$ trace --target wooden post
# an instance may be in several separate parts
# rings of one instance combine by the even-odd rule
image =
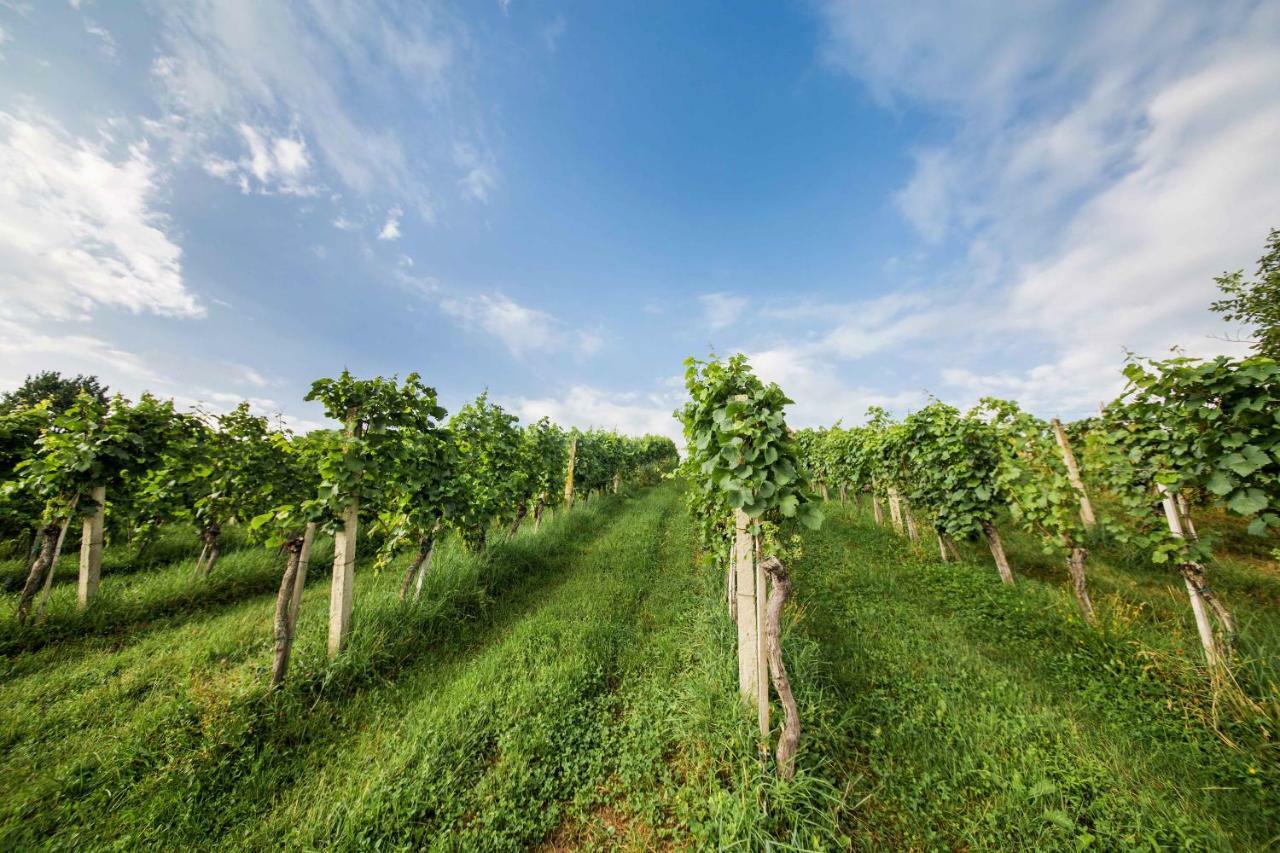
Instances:
[[[750,533],[750,518],[741,510],[734,510],[735,534],[732,551],[736,605],[739,673],[739,688],[743,700],[754,707],[758,707],[759,697],[759,640],[757,619],[756,580],[753,538]]]
[[[1216,666],[1221,662],[1207,609],[1199,587],[1192,581],[1187,572],[1183,572],[1184,583],[1188,592],[1199,636],[1209,665]],[[1185,537],[1178,508],[1174,496],[1164,484],[1157,484],[1157,489],[1162,499],[1162,504],[1170,532],[1176,538],[1180,539]]]
[[[902,500],[901,505],[902,513],[910,541],[914,544],[919,543],[919,535],[914,516],[907,501]]]
[[[356,557],[359,500],[353,498],[343,511],[343,529],[335,536],[334,557],[331,585],[328,647],[329,657],[336,657],[341,651],[350,632],[353,603],[354,568]]]
[[[317,526],[313,521],[306,525],[299,555],[299,563],[293,585],[289,617],[291,631],[296,629],[302,594],[305,585],[309,561]]]
[[[883,512],[878,494],[872,491],[871,499],[874,523],[878,526],[883,526],[884,521]]]
[[[982,521],[981,526],[988,543],[1002,581],[1010,585],[1014,585],[1014,577],[1006,556],[1000,536],[993,523],[989,521]]]
[[[752,537],[752,550],[755,573],[756,631],[756,661],[757,697],[756,701],[759,733],[767,741],[770,729],[770,718],[768,663],[768,642],[766,625],[767,613],[767,586],[765,568],[759,552],[759,541],[757,537]]]
[[[1064,463],[1067,469],[1069,481],[1079,496],[1080,514],[1082,522],[1087,529],[1092,528],[1096,525],[1096,518],[1067,435],[1060,421],[1056,417],[1050,422],[1062,454]]]
[[[899,535],[903,535],[903,521],[901,509],[901,500],[896,488],[891,486],[888,495],[891,519],[894,529]]]
[[[89,495],[95,506],[92,514],[85,517],[83,524],[77,601],[79,609],[85,609],[92,598],[96,596],[99,587],[101,571],[104,531],[105,505],[106,486],[93,486]]]
[[[577,439],[573,438],[570,446],[567,467],[567,472],[564,491],[564,500],[566,509],[572,508],[574,491],[574,474],[576,458],[577,443]]]

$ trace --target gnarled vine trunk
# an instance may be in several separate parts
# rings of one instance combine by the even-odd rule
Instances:
[[[196,573],[201,578],[209,577],[217,561],[220,554],[218,542],[221,531],[220,525],[216,522],[209,522],[201,531],[201,538],[204,544],[200,558],[197,562]]]
[[[1087,553],[1086,549],[1078,546],[1069,547],[1067,563],[1072,586],[1072,590],[1083,615],[1088,623],[1092,623],[1095,617],[1094,610],[1086,586],[1085,568]]]
[[[418,550],[409,565],[403,577],[398,600],[404,602],[408,596],[409,590],[418,577],[420,569],[431,553],[433,542],[432,537],[427,536],[420,541]],[[417,593],[413,599],[417,601]],[[418,583],[419,590],[422,585]]]
[[[528,508],[527,501],[522,500],[519,504],[514,518],[507,532],[506,538],[509,540],[513,538],[519,530],[527,514]]]
[[[292,611],[292,603],[303,547],[303,536],[293,536],[284,545],[288,558],[278,594],[274,617],[275,652],[271,680],[272,687],[278,687],[284,680],[287,670],[292,647],[295,626]]]
[[[301,599],[305,586],[312,548],[318,525],[314,522],[310,522],[306,526],[303,538],[302,547],[299,557],[299,564],[293,587],[290,615],[291,623],[295,631],[300,610]]]
[[[433,530],[433,534],[425,540],[425,555],[418,566],[414,590],[413,601],[416,603],[420,598],[423,588],[426,575],[430,567],[434,549],[434,543],[435,539]]]
[[[56,560],[57,544],[59,540],[59,534],[63,526],[53,522],[43,527],[41,532],[42,542],[40,551],[32,564],[27,578],[20,595],[16,613],[17,621],[21,624],[25,623],[29,617],[32,603],[36,594],[45,578],[46,572],[50,570]]]
[[[61,554],[71,519],[69,517],[62,522],[53,552],[54,556],[46,572],[40,599],[36,607],[35,616],[37,620],[42,617],[49,599],[57,566],[58,559]]]
[[[534,532],[535,534],[539,532],[545,507],[545,501],[543,497],[539,497],[535,505],[534,512]]]
[[[782,612],[792,589],[788,573],[778,558],[771,555],[762,562],[762,567],[772,580],[772,588],[769,594],[764,628],[767,642],[769,672],[772,683],[784,710],[784,725],[777,745],[776,760],[780,775],[786,779],[793,778],[795,770],[795,757],[801,733],[801,724],[796,703],[782,657],[781,644],[781,624]]]

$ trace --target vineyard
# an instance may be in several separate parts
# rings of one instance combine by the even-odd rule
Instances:
[[[687,361],[683,458],[671,439],[521,422],[484,394],[449,416],[419,377],[359,379],[345,372],[311,387],[334,426],[299,435],[242,405],[227,412],[180,411],[169,401],[81,392],[0,413],[2,580],[9,615],[1,626],[0,841],[5,849],[84,847],[367,847],[466,849],[707,847],[1264,847],[1280,838],[1279,663],[1280,367],[1272,358],[1129,360],[1126,392],[1091,417],[1063,424],[991,397],[965,412],[937,399],[900,419],[874,407],[860,426],[792,430],[784,418],[788,397],[740,356]]]

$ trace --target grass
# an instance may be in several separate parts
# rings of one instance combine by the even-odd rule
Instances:
[[[670,485],[592,502],[478,556],[444,543],[418,605],[397,602],[398,573],[358,566],[354,642],[336,662],[326,659],[327,559],[322,547],[311,570],[287,689],[267,691],[271,616],[280,567],[276,554],[247,547],[230,551],[209,581],[192,582],[194,551],[156,542],[168,562],[139,567],[117,554],[104,573],[102,597],[83,615],[74,609],[74,584],[56,584],[46,622],[30,629],[0,626],[0,848],[572,849],[1157,848],[1254,849],[1276,843],[1280,825],[1274,733],[1276,568],[1251,553],[1215,569],[1215,582],[1236,611],[1245,639],[1244,687],[1256,701],[1251,715],[1218,705],[1195,664],[1195,632],[1173,579],[1099,547],[1091,557],[1091,581],[1103,621],[1098,629],[1081,624],[1057,566],[1014,535],[1007,537],[1020,585],[1005,589],[976,547],[963,564],[943,565],[848,509],[832,504],[823,530],[805,536],[792,568],[797,592],[784,642],[805,728],[796,778],[778,780],[755,735],[753,716],[737,701],[734,631],[723,604],[719,574],[700,562],[679,487]]]

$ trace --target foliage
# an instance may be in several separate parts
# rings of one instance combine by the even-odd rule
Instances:
[[[19,486],[42,502],[42,524],[50,524],[66,518],[73,502],[94,486],[107,486],[108,495],[128,477],[148,470],[155,466],[171,442],[181,434],[181,426],[171,401],[162,402],[145,393],[135,405],[119,395],[105,404],[87,394],[81,394],[70,408],[53,418],[36,441],[36,455],[18,464]],[[87,511],[93,508],[83,502],[79,509]]]
[[[689,504],[701,522],[704,544],[718,554],[725,550],[731,511],[740,509],[756,522],[756,532],[771,535],[780,524],[792,519],[813,530],[821,525],[822,515],[799,462],[798,449],[785,424],[784,407],[791,402],[775,383],[763,384],[751,369],[744,355],[737,354],[724,361],[713,356],[706,361],[686,359],[686,386],[691,400],[677,413],[683,425],[688,457],[681,469],[691,484]]]
[[[323,403],[326,415],[343,423],[343,430],[332,440],[317,441],[302,448],[315,450],[320,479],[316,498],[305,505],[281,504],[276,511],[277,525],[297,529],[302,521],[317,520],[332,529],[348,504],[356,499],[377,511],[395,499],[395,471],[413,452],[414,443],[424,440],[437,429],[437,421],[447,413],[438,405],[435,389],[425,386],[417,373],[410,373],[401,384],[394,378],[355,379],[345,368],[337,378],[317,379],[305,399]]]
[[[74,377],[63,377],[58,371],[44,371],[27,377],[19,388],[0,395],[0,414],[9,414],[34,407],[46,401],[50,410],[58,415],[73,406],[82,392],[105,406],[108,401],[107,387],[101,384],[96,376],[78,375]]]
[[[1100,467],[1108,486],[1122,499],[1134,517],[1126,530],[1149,549],[1155,562],[1207,560],[1211,543],[1171,538],[1163,522],[1143,524],[1138,519],[1151,515],[1150,506],[1157,483],[1178,494],[1201,489],[1235,514],[1250,519],[1249,532],[1259,535],[1280,526],[1280,364],[1261,356],[1237,361],[1223,356],[1208,361],[1178,357],[1160,361],[1131,359],[1124,372],[1130,383],[1122,397],[1107,407],[1101,441],[1105,441],[1104,463]]]
[[[1272,228],[1266,242],[1266,253],[1259,259],[1255,281],[1244,281],[1242,270],[1224,274],[1215,280],[1224,297],[1212,304],[1212,310],[1221,313],[1225,321],[1238,321],[1252,326],[1255,338],[1252,342],[1259,355],[1280,359],[1280,229]]]
[[[1003,501],[999,480],[1002,458],[1000,438],[993,426],[976,415],[962,416],[957,409],[935,400],[920,410],[908,416],[904,423],[904,441],[906,461],[915,473],[907,497],[912,504],[925,506],[934,513],[938,530],[955,539],[968,538],[982,532],[983,524],[992,522]]]
[[[473,549],[484,548],[488,526],[492,521],[513,511],[531,483],[527,469],[522,466],[523,435],[517,424],[517,418],[490,401],[485,393],[460,409],[449,421],[449,430],[456,455],[458,467],[456,507],[448,522]]]
[[[17,470],[19,464],[33,457],[36,450],[36,442],[41,433],[50,424],[51,414],[47,403],[40,403],[33,407],[0,413],[0,539],[10,539],[31,528],[37,523],[42,508],[40,500],[19,481]]]
[[[1048,423],[1022,410],[1015,402],[988,397],[982,400],[974,416],[985,421],[996,434],[999,446],[999,461],[995,478],[995,487],[1008,501],[1014,518],[1039,535],[1046,551],[1083,546],[1087,534],[1080,516],[1079,494],[1069,480],[1067,469]]]

